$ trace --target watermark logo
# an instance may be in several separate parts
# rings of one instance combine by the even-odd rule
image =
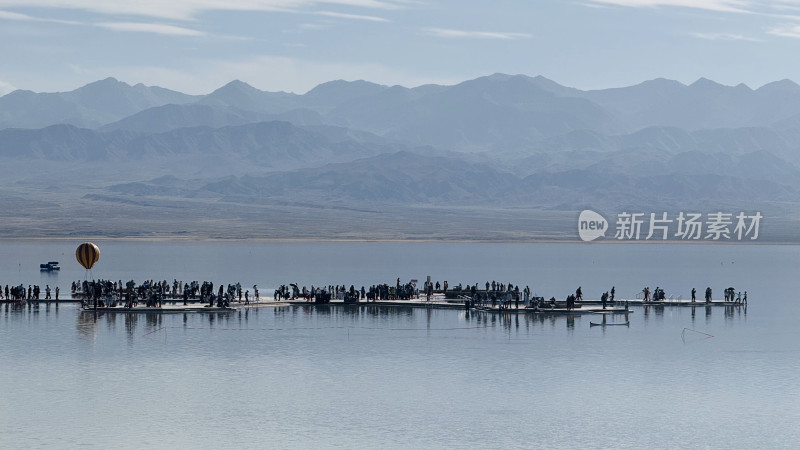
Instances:
[[[623,212],[618,214],[614,226],[613,240],[690,240],[729,241],[758,240],[762,216],[760,212],[748,214],[744,212],[732,213],[720,211],[706,214],[680,211],[677,215],[666,213]],[[585,210],[580,213],[578,224],[579,237],[584,241],[592,241],[604,236],[610,225],[603,216],[591,210]]]
[[[580,213],[578,221],[578,230],[580,238],[584,241],[588,242],[604,236],[608,228],[608,223],[604,217],[598,213],[591,210],[585,210]]]
[[[675,216],[670,217],[667,212],[657,213],[632,213],[624,212],[617,215],[615,239],[620,240],[658,239],[663,240],[670,238],[685,240],[710,240],[714,241],[727,240],[731,241],[754,240],[758,239],[761,220],[763,216],[759,211],[749,215],[742,211],[737,214],[718,211],[704,215],[696,212],[685,212],[681,211]],[[647,230],[646,237],[643,230]]]

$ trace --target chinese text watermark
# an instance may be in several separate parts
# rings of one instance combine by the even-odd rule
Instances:
[[[666,212],[659,213],[623,212],[616,215],[614,239],[619,240],[665,240],[669,239],[692,240],[710,240],[715,241],[724,240],[737,241],[758,239],[760,223],[763,217],[759,211],[749,215],[744,212],[735,213],[715,212],[706,214],[682,211],[671,216]],[[592,210],[585,210],[579,215],[578,231],[582,240],[591,241],[604,236],[609,226],[604,217]]]

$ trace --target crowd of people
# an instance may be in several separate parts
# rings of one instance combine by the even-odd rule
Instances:
[[[122,305],[129,308],[142,304],[148,307],[160,307],[165,301],[176,302],[182,300],[184,305],[193,302],[207,303],[211,306],[225,307],[234,302],[249,304],[251,300],[250,289],[242,289],[241,283],[219,285],[216,292],[213,282],[207,281],[200,282],[196,281],[186,282],[175,280],[171,283],[165,280],[161,281],[147,280],[138,285],[133,279],[128,282],[105,280],[83,281],[72,282],[71,287],[73,296],[81,297],[83,306],[94,306],[101,307]],[[257,285],[253,285],[253,293],[252,300],[256,302],[261,301]]]
[[[583,292],[580,286],[561,303],[552,296],[549,301],[533,295],[530,287],[488,280],[482,287],[477,283],[451,287],[448,281],[425,281],[421,288],[417,288],[416,279],[403,284],[398,277],[395,284],[373,284],[369,288],[341,285],[301,287],[297,283],[284,284],[274,290],[273,301],[302,299],[308,302],[327,303],[334,299],[348,303],[419,299],[432,300],[434,293],[444,294],[445,298],[462,300],[473,306],[508,308],[522,306],[537,307],[554,307],[560,305],[570,310],[583,300]],[[141,304],[151,307],[160,307],[165,301],[174,302],[183,301],[184,306],[190,302],[206,303],[210,306],[227,306],[235,302],[247,304],[261,301],[257,285],[253,285],[253,295],[238,282],[216,286],[210,281],[197,281],[185,282],[175,279],[171,282],[148,280],[138,284],[133,281],[87,280],[71,282],[71,291],[74,297],[81,298],[84,305],[113,306],[120,304],[130,308]],[[43,290],[37,285],[21,285],[0,285],[0,299],[11,301],[59,300],[60,290],[58,286],[52,288],[47,284]],[[657,287],[651,292],[648,286],[642,290],[643,302],[659,302],[667,299],[664,289]],[[730,287],[724,290],[725,302],[742,304],[747,302],[747,294]],[[609,303],[614,303],[616,291],[613,285],[610,290],[602,293],[599,299],[604,310]],[[713,290],[709,286],[705,291],[705,301],[710,304]],[[696,301],[696,288],[691,289],[691,301]]]
[[[42,291],[39,285],[28,285],[27,288],[22,284],[18,285],[5,285],[4,289],[0,284],[0,300],[18,301],[29,300],[27,301],[48,300],[59,300],[60,289],[57,285],[53,290],[49,285],[45,286],[43,299],[41,296]],[[52,297],[54,293],[55,298]]]
[[[494,281],[486,282],[486,290],[481,290],[478,283],[465,286],[460,283],[454,287],[449,286],[448,281],[426,281],[419,289],[416,280],[404,283],[398,278],[394,284],[374,284],[368,288],[364,286],[357,288],[353,285],[330,285],[319,287],[301,287],[295,283],[283,284],[275,289],[273,299],[277,301],[302,299],[307,302],[322,303],[327,303],[334,299],[342,300],[346,303],[386,301],[419,299],[423,297],[428,301],[432,300],[434,293],[444,294],[446,298],[459,299],[483,306],[502,307],[508,307],[513,303],[518,306],[522,301],[526,305],[532,300],[530,287],[521,288],[510,283],[502,283]]]
[[[740,290],[737,294],[736,288],[730,287],[724,290],[724,301],[732,303],[741,304],[747,303],[747,291],[744,291],[744,296]],[[644,302],[659,301],[665,301],[667,297],[663,289],[659,287],[656,287],[651,298],[649,287],[645,287],[642,291],[643,299]],[[707,287],[704,294],[704,299],[706,303],[712,303],[712,294],[713,292],[711,287]],[[697,292],[696,288],[692,288],[691,293],[691,301],[696,303],[697,297]]]
[[[399,277],[395,284],[378,284],[358,289],[353,285],[332,285],[321,287],[301,287],[294,283],[280,286],[275,292],[274,297],[275,301],[303,299],[308,302],[326,303],[333,299],[338,299],[348,303],[362,301],[403,300],[424,298],[430,302],[435,294],[444,294],[446,299],[459,299],[469,306],[489,307],[502,309],[507,308],[531,307],[550,308],[560,307],[569,310],[578,308],[584,297],[581,285],[577,288],[574,294],[570,294],[561,302],[552,297],[548,300],[534,295],[529,287],[494,281],[487,281],[482,286],[478,283],[452,286],[447,282],[426,280],[419,289],[415,282],[401,283]],[[662,302],[667,300],[667,295],[664,289],[658,286],[652,290],[646,286],[642,291],[644,302]],[[602,292],[599,298],[603,310],[617,302],[616,287],[612,286],[609,290]],[[736,292],[732,287],[725,290],[725,302],[746,303],[747,293]],[[711,288],[706,289],[706,301],[711,303]],[[692,288],[692,301],[695,301],[696,289]]]
[[[345,285],[330,285],[319,287],[312,286],[308,287],[304,286],[300,287],[297,283],[284,284],[275,289],[273,297],[274,301],[303,299],[308,302],[327,303],[332,299],[342,300],[346,303],[354,303],[362,300],[369,301],[392,300],[406,300],[418,298],[420,294],[414,282],[402,283],[398,279],[396,285],[382,284],[371,285],[368,289],[364,286],[357,288],[351,284],[349,288]]]

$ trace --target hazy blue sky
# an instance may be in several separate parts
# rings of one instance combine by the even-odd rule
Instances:
[[[109,75],[127,82],[162,86],[190,93],[206,93],[236,78],[264,90],[304,92],[323,81],[364,79],[385,84],[453,83],[497,72],[545,76],[563,84],[584,89],[623,86],[662,76],[689,84],[701,76],[726,84],[745,83],[754,88],[771,81],[787,78],[800,82],[800,0],[492,0],[142,0],[0,0],[0,95],[16,88],[44,91],[69,90]]]

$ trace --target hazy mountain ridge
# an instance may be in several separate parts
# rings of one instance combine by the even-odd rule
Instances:
[[[219,127],[272,120],[286,120],[298,125],[328,124],[364,130],[396,140],[457,150],[489,150],[503,144],[506,148],[534,144],[542,140],[576,131],[592,131],[605,135],[625,135],[650,127],[674,127],[689,131],[705,129],[763,127],[795,127],[800,119],[800,86],[789,80],[776,81],[754,90],[744,85],[724,86],[703,78],[687,86],[676,81],[657,79],[627,87],[588,91],[566,87],[540,76],[494,74],[450,86],[427,85],[414,88],[380,85],[363,81],[334,81],[322,84],[304,94],[260,91],[238,79],[204,96],[191,96],[156,87],[132,86],[110,78],[96,82],[70,92],[37,94],[29,91],[15,91],[0,98],[0,128],[41,128],[55,124],[71,124],[79,127],[157,132],[186,127],[208,126]]]
[[[449,86],[429,85],[411,88],[339,80],[320,85],[303,95],[262,91],[235,80],[205,96],[190,96],[173,91],[105,79],[68,93],[40,94],[19,90],[0,98],[0,163],[9,167],[36,166],[37,176],[63,180],[48,191],[34,183],[14,185],[25,174],[13,170],[5,185],[10,198],[42,201],[57,209],[59,202],[47,203],[55,192],[82,205],[128,206],[145,214],[152,208],[200,211],[213,206],[223,218],[245,205],[317,211],[350,210],[389,216],[397,211],[444,208],[492,210],[576,211],[586,208],[657,210],[764,207],[788,217],[800,210],[800,86],[786,79],[754,89],[744,86],[725,86],[703,79],[689,85],[660,78],[625,88],[585,91],[563,86],[544,77],[497,74]],[[80,174],[87,167],[100,176],[96,183],[63,174]]]
[[[151,107],[169,104],[181,104],[195,101],[197,97],[158,87],[149,87],[139,84],[132,86],[112,78],[107,78],[68,92],[54,93],[36,93],[29,91],[17,90],[0,97],[0,128],[41,128],[57,124],[71,124],[79,127],[94,128],[123,118]]]
[[[162,165],[171,158],[193,158],[197,166],[216,169],[217,173],[228,174],[244,165],[270,170],[320,165],[337,161],[345,161],[386,152],[394,152],[405,147],[387,142],[363,132],[353,132],[332,127],[319,127],[301,128],[284,121],[269,121],[217,128],[204,127],[184,128],[157,133],[121,131],[100,132],[67,125],[55,125],[39,130],[11,129],[0,130],[0,158],[21,161],[61,161],[74,163],[108,161],[114,171],[113,165],[152,160]]]
[[[560,210],[587,208],[618,208],[647,206],[651,208],[699,208],[711,197],[721,207],[736,205],[775,204],[794,201],[800,193],[800,169],[783,166],[780,160],[767,153],[754,153],[731,158],[726,155],[681,154],[669,159],[655,171],[637,170],[625,175],[598,164],[584,168],[568,168],[556,171],[543,171],[523,177],[480,163],[464,161],[456,157],[430,156],[407,151],[399,151],[343,163],[328,164],[321,167],[275,173],[262,176],[225,176],[211,181],[195,179],[127,183],[111,186],[108,190],[128,197],[153,196],[190,198],[209,197],[232,203],[259,204],[298,202],[310,205],[392,205],[401,209],[403,205],[509,207],[529,207]],[[697,167],[697,172],[686,172],[680,158],[688,159],[690,164]],[[710,172],[706,172],[695,158],[703,159]],[[755,170],[755,176],[743,178]]]

